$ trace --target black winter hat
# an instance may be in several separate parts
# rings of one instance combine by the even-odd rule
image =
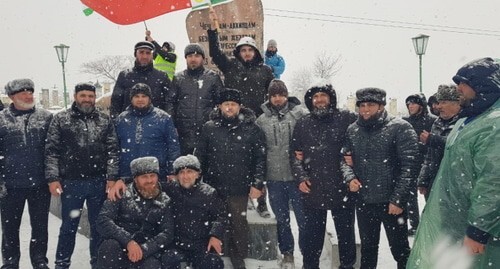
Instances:
[[[436,96],[436,94],[431,95],[428,99],[428,104],[427,104],[429,108],[432,108],[432,105],[436,103],[438,103]]]
[[[84,90],[91,91],[95,92],[96,90],[95,86],[89,83],[78,83],[75,87],[75,91],[74,89],[75,94],[79,92]]]
[[[427,107],[427,101],[425,95],[422,93],[417,93],[419,94],[414,94],[407,97],[405,101],[407,107],[410,102],[413,103],[417,104],[425,108]]]
[[[444,101],[459,101],[459,98],[460,100],[459,94],[455,85],[439,85],[438,87],[438,91],[435,95],[437,102]]]
[[[470,86],[477,93],[500,92],[500,63],[488,57],[488,58],[479,59],[468,63],[458,70],[456,75],[453,78],[453,80],[457,85],[463,82]]]
[[[205,52],[203,48],[200,44],[196,43],[192,43],[187,45],[184,51],[185,58],[189,55],[194,54],[198,54],[202,55],[203,58],[205,58]]]
[[[34,82],[30,79],[14,79],[16,80],[9,81],[5,86],[5,93],[8,95],[13,95],[22,91],[29,91],[34,92]]]
[[[176,159],[173,164],[174,174],[178,174],[182,169],[186,169],[186,168],[195,170],[199,172],[201,171],[201,165],[197,157],[193,155],[189,154],[185,156],[182,156]]]
[[[335,89],[334,89],[330,83],[323,81],[316,83],[309,88],[305,94],[304,98],[305,102],[307,108],[311,111],[313,110],[313,106],[312,99],[315,94],[319,92],[323,92],[329,95],[330,97],[330,105],[332,108],[336,108],[337,104],[337,98]]]
[[[372,102],[377,103],[381,105],[386,105],[386,94],[385,90],[377,88],[362,88],[364,89],[359,89],[356,93],[356,106],[358,106],[359,107],[361,103],[366,102]]]
[[[276,95],[287,96],[288,96],[288,90],[285,84],[282,80],[277,79],[273,79],[270,83],[268,89],[268,93],[269,97]]]
[[[134,98],[132,97],[138,94],[143,94],[149,97],[150,98],[152,98],[152,93],[151,89],[147,84],[141,83],[137,83],[131,88],[130,93],[130,99]]]
[[[154,173],[159,174],[159,163],[157,158],[155,157],[147,156],[149,157],[143,157],[134,159],[130,164],[131,173],[134,178],[138,176],[150,173]]]
[[[237,103],[241,105],[241,94],[239,90],[227,88],[220,92],[218,104],[222,104],[224,102],[228,101],[232,101]]]
[[[136,53],[138,49],[145,49],[154,50],[154,44],[148,41],[140,41],[136,43],[134,47],[134,58],[136,55]]]

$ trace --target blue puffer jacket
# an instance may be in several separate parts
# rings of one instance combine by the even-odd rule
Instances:
[[[116,129],[120,147],[119,178],[127,180],[131,175],[130,166],[130,162],[135,159],[140,157],[151,156],[158,158],[160,166],[160,178],[163,179],[168,175],[173,173],[172,165],[174,160],[180,155],[180,149],[178,137],[171,117],[167,113],[160,109],[151,106],[149,110],[145,111],[136,110],[129,106],[126,110],[118,116],[116,123]]]
[[[45,144],[48,128],[53,115],[46,110],[41,108],[34,108],[28,111],[20,111],[15,109],[13,105],[0,112],[0,180],[5,181],[7,188],[25,188],[38,187],[44,184],[48,184],[44,174]]]
[[[266,52],[265,57],[265,65],[269,66],[272,68],[273,74],[276,79],[280,79],[281,73],[282,75],[285,69],[285,62],[284,58],[280,55],[276,53],[273,54],[271,53]]]

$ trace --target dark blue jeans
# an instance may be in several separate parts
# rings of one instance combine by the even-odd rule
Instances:
[[[299,248],[302,252],[304,245],[304,241],[305,219],[303,211],[303,206],[300,194],[296,181],[281,182],[283,181],[268,181],[267,186],[269,194],[270,205],[276,217],[279,248],[282,254],[293,254],[294,250],[294,240],[290,225],[290,210],[289,203],[291,202],[299,229]]]
[[[319,261],[323,247],[326,225],[326,219],[328,210],[311,208],[304,208],[304,212],[306,221],[306,245],[303,250],[303,263],[304,269],[319,269]],[[331,211],[338,240],[340,267],[342,269],[352,269],[355,263],[356,259],[355,230],[354,231],[355,208],[354,206],[343,208],[341,207],[333,209]]]
[[[75,244],[75,239],[78,228],[81,214],[85,201],[87,205],[88,218],[91,230],[90,235],[90,248],[91,265],[97,261],[97,253],[99,244],[101,239],[96,229],[95,225],[97,217],[106,198],[105,188],[106,182],[104,178],[90,180],[66,180],[62,182],[63,193],[61,195],[61,213],[62,223],[60,230],[55,260],[56,268],[68,268],[71,263],[71,257],[73,253]]]
[[[47,251],[48,235],[48,218],[50,202],[50,193],[46,184],[42,186],[34,188],[16,188],[8,189],[7,196],[1,199],[2,246],[2,255],[5,268],[18,268],[20,257],[19,231],[26,200],[28,204],[28,209],[31,227],[30,254],[31,264],[36,265],[49,262],[46,256]]]

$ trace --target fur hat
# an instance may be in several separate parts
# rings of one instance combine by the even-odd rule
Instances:
[[[228,101],[232,101],[237,103],[241,105],[241,92],[235,89],[225,88],[219,95],[219,99],[218,104],[222,104],[224,102]]]
[[[150,98],[152,98],[152,93],[151,89],[147,84],[141,83],[137,83],[131,88],[130,93],[130,99],[134,98],[132,97],[138,94],[143,94],[149,97]]]
[[[386,93],[383,89],[375,88],[362,88],[364,89],[359,89],[356,93],[356,106],[358,106],[359,107],[361,103],[366,102],[372,102],[377,103],[381,105],[386,105]]]
[[[157,158],[155,157],[140,157],[142,158],[137,158],[133,160],[130,164],[131,173],[134,178],[138,176],[150,173],[154,173],[159,174],[159,163]]]
[[[437,102],[444,101],[459,101],[460,97],[459,98],[459,94],[455,85],[438,85],[438,90],[435,96],[437,101]]]
[[[276,95],[287,96],[288,96],[288,90],[285,84],[282,80],[277,79],[273,79],[270,83],[268,89],[268,93],[269,97]]]
[[[34,82],[30,79],[14,79],[16,80],[9,81],[5,86],[5,93],[8,95],[13,95],[19,92],[24,91],[29,91],[34,92]]]
[[[136,55],[136,53],[138,49],[145,49],[154,50],[154,44],[148,41],[139,41],[141,42],[136,43],[134,47],[134,58]]]
[[[277,44],[276,40],[272,39],[271,38],[268,42],[267,47],[272,47],[270,46],[277,48]]]
[[[176,159],[173,164],[174,174],[178,174],[182,169],[186,169],[186,168],[195,170],[199,172],[201,171],[201,166],[199,161],[197,157],[193,155],[189,154],[185,156],[182,156]]]
[[[75,87],[75,91],[74,89],[75,94],[79,92],[84,90],[91,91],[95,92],[96,90],[95,86],[89,83],[78,83]]]
[[[414,94],[407,97],[405,101],[407,107],[410,102],[413,103],[417,104],[425,108],[427,107],[427,101],[425,95],[422,93],[417,93],[419,94]]]
[[[185,49],[184,52],[185,57],[192,54],[198,54],[202,55],[203,58],[205,58],[205,52],[203,48],[200,44],[196,43],[190,43],[192,44],[188,44]]]

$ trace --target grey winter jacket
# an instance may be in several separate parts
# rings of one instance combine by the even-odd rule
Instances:
[[[64,180],[80,180],[101,178],[105,178],[109,180],[116,180],[118,173],[119,148],[117,140],[117,137],[113,123],[109,116],[100,111],[96,110],[89,114],[81,113],[76,107],[74,102],[72,107],[55,115],[49,127],[47,138],[47,143],[45,149],[46,156],[45,163],[46,167],[45,174],[46,179],[50,182]]]
[[[387,115],[387,110],[383,114],[373,126],[364,126],[363,122],[358,119],[355,123],[351,124],[347,130],[347,137],[343,152],[351,152],[353,161],[353,167],[348,166],[345,162],[342,162],[342,170],[347,183],[356,178],[361,182],[362,186],[359,192],[359,202],[371,204],[378,203],[391,203],[404,209],[410,193],[410,187],[417,185],[412,182],[416,179],[420,166],[414,157],[418,154],[417,139],[416,133],[407,121]]]
[[[176,74],[172,83],[172,88],[168,94],[167,103],[167,112],[172,116],[180,138],[181,150],[183,154],[192,153],[192,149],[196,146],[196,142],[199,137],[199,134],[204,123],[208,122],[210,113],[214,110],[217,104],[219,94],[223,87],[221,79],[219,75],[213,71],[203,68],[192,70],[185,70]]]
[[[46,186],[47,183],[44,172],[45,168],[45,146],[48,128],[53,115],[48,111],[42,108],[34,108],[27,111],[16,110],[13,104],[12,104],[4,110],[0,112],[0,157],[0,181],[5,181],[7,188],[31,188],[35,187]]]
[[[294,179],[289,160],[290,153],[289,149],[292,136],[297,120],[309,113],[304,107],[300,106],[300,101],[295,97],[289,97],[287,105],[279,111],[272,108],[269,101],[265,102],[260,108],[265,112],[257,118],[256,123],[264,132],[266,136],[267,166],[265,179],[275,181],[293,181]]]
[[[441,161],[444,155],[444,150],[446,142],[447,137],[455,125],[459,118],[459,116],[457,115],[452,118],[448,120],[443,120],[442,118],[438,118],[433,124],[431,129],[431,133],[428,139],[428,148],[427,153],[425,157],[424,163],[420,171],[417,186],[420,187],[424,187],[430,189],[438,172]]]
[[[167,194],[161,192],[156,198],[150,199],[143,198],[135,188],[134,183],[130,183],[127,188],[122,198],[116,201],[106,200],[97,219],[96,224],[98,232],[105,239],[116,239],[125,250],[129,241],[133,240],[140,245],[145,258],[166,250],[174,240],[174,218],[171,207],[171,201]]]

